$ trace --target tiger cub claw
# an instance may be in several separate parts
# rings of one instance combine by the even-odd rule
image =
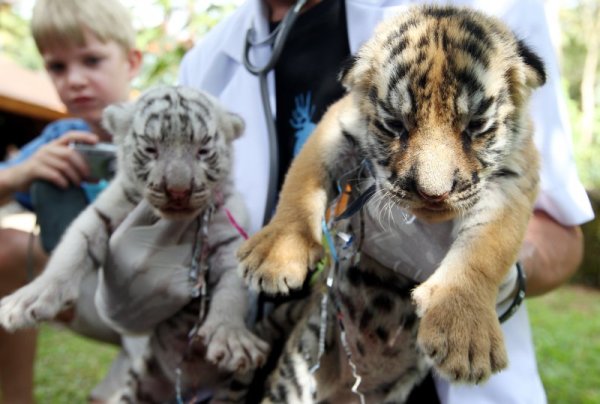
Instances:
[[[319,258],[322,247],[304,232],[299,231],[289,226],[274,224],[270,224],[246,241],[239,250],[237,255],[240,262],[239,271],[246,282],[252,289],[270,294],[288,294],[291,290],[301,288],[307,275],[308,268],[313,266]]]
[[[486,380],[494,373],[506,368],[508,363],[502,331],[493,307],[477,302],[472,293],[463,288],[431,285],[426,282],[412,292],[417,308],[417,312],[421,318],[417,339],[418,346],[433,362],[434,367],[444,377],[453,382],[477,384]]]
[[[57,281],[45,282],[35,281],[18,290],[0,301],[0,326],[9,331],[15,331],[22,328],[32,327],[45,320],[49,320],[53,318],[63,309],[71,305],[76,299],[75,288],[62,287],[69,282],[61,282]]]
[[[266,361],[270,348],[269,344],[265,342],[246,329],[244,325],[231,324],[225,321],[216,324],[208,323],[203,325],[198,332],[198,335],[207,347],[206,357],[208,361],[216,365],[222,370],[229,372],[244,372],[255,369],[262,366]]]

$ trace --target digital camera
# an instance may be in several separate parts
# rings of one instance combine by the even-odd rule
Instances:
[[[116,145],[109,143],[98,143],[94,145],[79,143],[74,143],[70,145],[76,150],[84,156],[89,168],[90,174],[85,181],[96,182],[102,179],[109,180],[113,177],[116,171]]]

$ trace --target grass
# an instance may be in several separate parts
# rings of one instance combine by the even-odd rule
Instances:
[[[527,301],[536,347],[540,372],[545,386],[550,404],[576,403],[581,404],[600,403],[600,292],[578,286],[567,286],[545,296]],[[44,325],[41,330],[38,350],[39,354],[36,366],[36,398],[39,403],[61,404],[65,403],[84,403],[90,390],[102,379],[116,353],[116,348],[79,337],[69,332]]]
[[[101,343],[79,336],[69,331],[51,326],[45,325],[40,328],[38,343],[38,353],[35,372],[35,396],[37,403],[59,404],[86,403],[88,395],[95,385],[101,381],[107,372],[110,365],[117,353],[118,347]]]
[[[528,307],[533,330],[539,369],[547,392],[549,403],[564,403],[595,404],[600,403],[600,291],[579,286],[569,286],[539,298],[528,299]]]

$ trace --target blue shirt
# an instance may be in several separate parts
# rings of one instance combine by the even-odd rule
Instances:
[[[62,119],[52,123],[45,127],[41,134],[36,138],[22,147],[18,154],[7,161],[0,163],[0,170],[14,166],[23,162],[29,158],[39,149],[43,146],[59,138],[70,131],[83,131],[90,132],[90,127],[86,122],[80,119]],[[31,210],[32,208],[30,196],[28,192],[19,192],[15,194],[15,199],[23,206]],[[98,193],[97,184],[92,184],[82,183],[81,185],[84,190],[89,201],[93,200]],[[87,191],[88,186],[92,192]]]

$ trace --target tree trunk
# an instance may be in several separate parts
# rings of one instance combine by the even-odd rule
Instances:
[[[584,145],[591,145],[594,140],[594,128],[596,100],[596,79],[598,68],[600,52],[600,6],[596,0],[590,2],[586,2],[583,8],[583,31],[585,38],[586,54],[582,74],[582,78],[580,90],[581,96],[582,120],[581,119],[582,139]]]
[[[593,209],[596,213],[596,218],[592,221],[586,223],[581,226],[584,236],[585,247],[584,248],[584,256],[582,264],[578,271],[573,278],[572,282],[600,288],[600,250],[598,247],[600,244],[600,217],[597,216],[600,211],[600,191],[588,191],[588,195]]]

